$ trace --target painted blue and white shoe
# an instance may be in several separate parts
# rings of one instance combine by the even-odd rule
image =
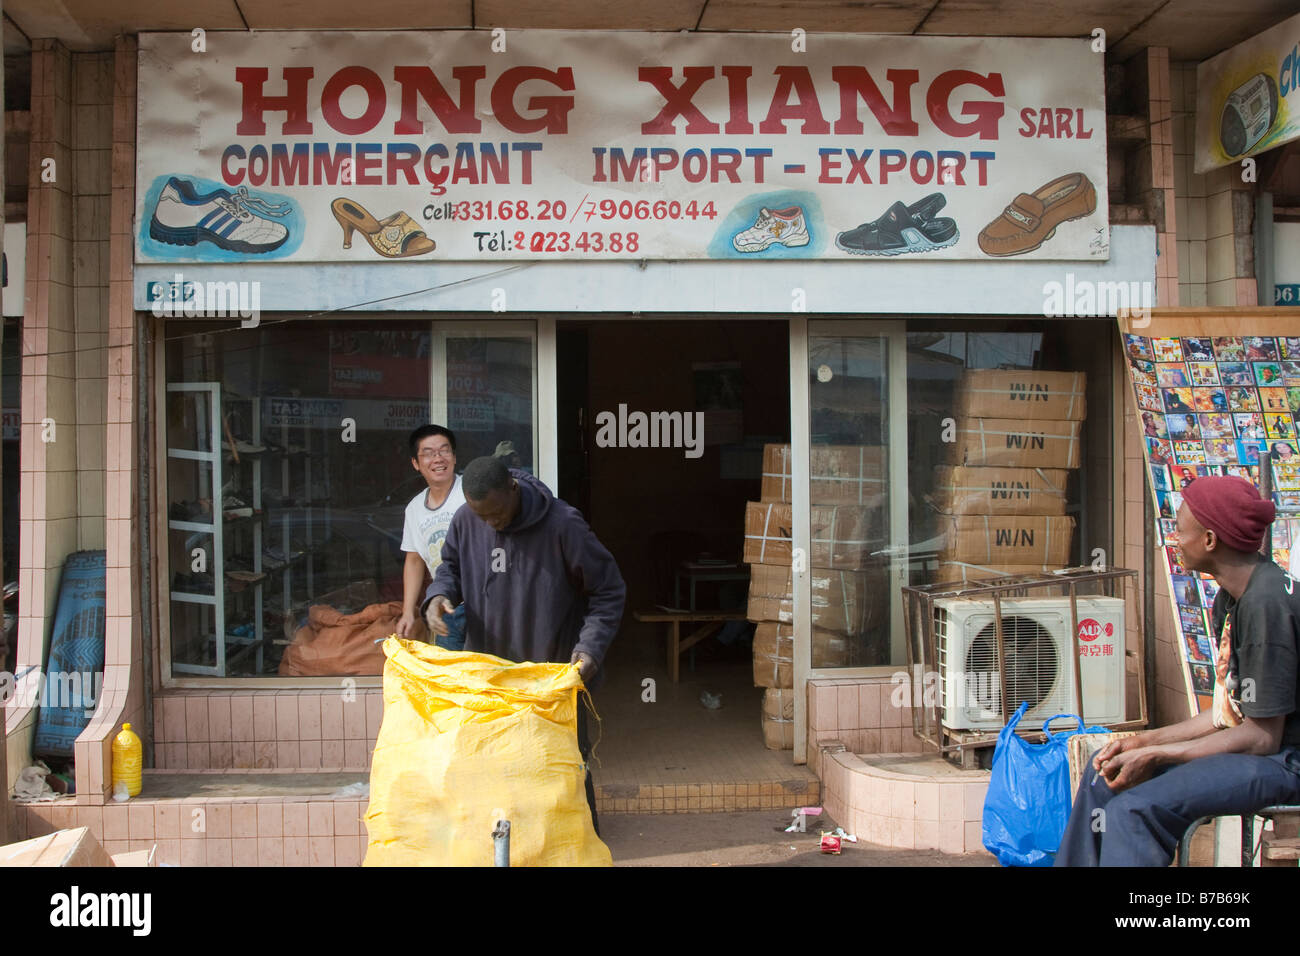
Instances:
[[[732,240],[733,247],[740,253],[761,252],[776,243],[790,248],[808,245],[810,239],[803,209],[797,205],[786,208],[771,210],[767,208],[760,209],[754,225],[736,234]]]
[[[170,244],[193,246],[204,240],[226,250],[247,253],[266,253],[278,248],[288,239],[289,231],[284,225],[265,216],[282,217],[292,211],[289,202],[273,205],[257,197],[250,196],[246,187],[239,187],[234,193],[221,188],[205,194],[198,194],[191,183],[172,176],[159,196],[150,224],[150,238]]]

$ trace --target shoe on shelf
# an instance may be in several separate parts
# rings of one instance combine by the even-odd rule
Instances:
[[[225,570],[225,576],[227,584],[232,592],[238,592],[253,584],[263,581],[266,577],[266,573],[249,570]]]
[[[760,252],[775,244],[791,247],[806,246],[810,240],[803,208],[796,205],[785,208],[773,210],[761,208],[753,225],[735,235],[732,240],[733,247],[740,253]]]
[[[269,559],[284,564],[291,562],[302,556],[304,552],[299,550],[291,550],[286,553],[280,546],[270,546],[263,551],[264,559]]]
[[[169,506],[168,513],[170,520],[197,523],[211,523],[211,499],[201,499],[196,501],[180,501],[174,502]]]
[[[284,225],[265,216],[284,217],[292,210],[290,204],[271,204],[250,194],[245,186],[233,192],[221,188],[200,195],[191,182],[172,176],[159,196],[150,223],[150,237],[158,241],[174,245],[194,246],[201,242],[207,242],[226,250],[252,254],[269,252],[281,247],[290,233]]]

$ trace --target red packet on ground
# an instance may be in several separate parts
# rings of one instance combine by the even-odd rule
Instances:
[[[839,855],[841,852],[841,837],[828,833],[823,833],[821,837],[820,846],[821,852]]]

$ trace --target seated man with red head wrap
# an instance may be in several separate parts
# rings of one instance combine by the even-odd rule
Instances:
[[[1248,814],[1268,805],[1300,803],[1300,586],[1258,550],[1276,512],[1249,481],[1235,477],[1198,477],[1183,489],[1183,503],[1177,514],[1176,535],[1187,569],[1211,574],[1221,586],[1212,609],[1211,633],[1217,641],[1214,706],[1191,719],[1110,742],[1092,757],[1094,773],[1084,773],[1055,865],[1168,866],[1181,838],[1194,821],[1206,816]]]

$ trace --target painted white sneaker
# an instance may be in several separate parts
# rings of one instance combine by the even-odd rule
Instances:
[[[250,196],[244,186],[233,193],[222,189],[199,195],[191,183],[173,176],[159,196],[150,224],[150,236],[156,240],[177,245],[196,245],[201,241],[207,241],[223,249],[246,253],[262,253],[273,251],[285,242],[289,234],[286,226],[263,216],[286,216],[292,207],[287,203],[272,205],[259,198]]]
[[[762,207],[753,226],[735,235],[732,240],[734,248],[741,253],[751,253],[763,251],[775,243],[779,243],[788,247],[799,247],[810,243],[803,209],[797,205],[773,211]]]

